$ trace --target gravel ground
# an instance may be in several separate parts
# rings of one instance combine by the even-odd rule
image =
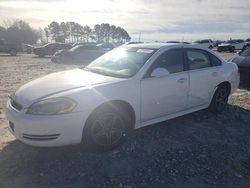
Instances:
[[[7,130],[7,121],[4,114],[4,107],[8,97],[17,87],[30,80],[49,73],[76,67],[76,65],[59,65],[51,63],[49,58],[36,58],[31,55],[21,55],[14,57],[0,54],[0,61],[0,184],[0,188],[19,187],[34,187],[38,188],[47,187],[118,187],[132,188],[139,187],[188,187],[192,188],[219,187],[231,188],[236,187],[250,187],[250,174],[245,164],[248,160],[250,155],[250,87],[246,85],[240,87],[237,92],[230,97],[228,108],[223,113],[218,115],[212,114],[205,110],[136,130],[129,138],[124,145],[112,151],[101,153],[89,152],[79,146],[52,148],[36,148],[25,145],[15,139]],[[228,59],[233,55],[229,53],[220,53],[223,58]]]

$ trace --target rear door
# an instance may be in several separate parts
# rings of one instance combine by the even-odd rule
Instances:
[[[188,72],[190,80],[190,88],[188,96],[188,106],[189,108],[196,107],[207,104],[210,100],[211,95],[212,95],[218,80],[218,67],[213,65],[210,59],[209,52],[205,51],[206,50],[191,48],[186,48],[185,51],[186,60],[187,62],[189,71]]]

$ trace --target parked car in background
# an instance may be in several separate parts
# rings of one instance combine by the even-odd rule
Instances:
[[[240,50],[243,49],[243,48],[245,44],[244,40],[238,39],[234,39],[236,40],[229,40],[219,45],[218,46],[217,51],[220,52],[226,51],[233,52],[236,50]]]
[[[9,129],[16,138],[27,144],[44,147],[77,144],[83,142],[91,148],[106,150],[121,144],[127,136],[130,130],[153,124],[200,110],[208,108],[215,113],[221,112],[226,108],[229,95],[236,91],[239,83],[239,76],[238,67],[233,63],[226,62],[215,53],[210,50],[198,47],[194,45],[178,44],[155,43],[151,44],[142,44],[126,45],[108,52],[85,67],[51,74],[27,83],[12,94],[6,108],[6,116],[9,121]]]
[[[103,43],[95,45],[106,49],[111,50],[116,47],[114,44],[110,43]]]
[[[247,81],[250,82],[250,45],[248,46],[246,46],[244,50],[240,51],[235,57],[231,59],[231,61],[237,64],[238,68],[239,68],[241,81],[243,82]]]
[[[12,43],[7,43],[4,39],[0,39],[0,53],[7,53],[11,55],[12,56],[16,56],[17,53],[22,51],[22,49],[21,45]]]
[[[250,44],[250,38],[249,38],[245,40],[245,44]]]
[[[199,40],[194,42],[194,44],[196,44],[200,46],[206,48],[210,48],[211,50],[214,46],[214,44],[212,40],[210,39],[206,39],[204,40]]]
[[[225,41],[220,40],[216,40],[215,42],[214,40],[214,47],[219,47],[217,46],[221,44]]]
[[[73,44],[72,43],[72,48],[76,46],[83,45],[91,45],[96,46],[97,44],[93,42],[78,42]]]
[[[190,44],[189,42],[182,41],[184,42],[176,41],[168,41],[165,43],[177,43]]]
[[[63,49],[65,50],[60,50],[55,53],[51,59],[53,63],[65,63],[82,64],[86,65],[90,63],[92,61],[105,53],[110,50],[98,46],[88,45],[80,45],[74,47],[69,50]]]
[[[245,50],[245,49],[250,47],[250,43],[246,43],[248,44],[245,44],[242,50],[242,51]]]
[[[34,46],[33,46],[29,44],[22,44],[22,51],[28,54],[31,54],[33,52]]]
[[[48,43],[43,46],[39,47],[35,47],[33,50],[34,54],[38,55],[40,57],[49,56],[53,55],[56,51],[63,49],[70,49],[72,46],[70,44],[62,43]]]

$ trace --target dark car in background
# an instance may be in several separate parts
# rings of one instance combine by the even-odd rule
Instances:
[[[245,44],[248,45],[246,44],[250,44],[250,38],[249,38],[245,40]]]
[[[249,44],[245,44],[242,50],[243,51],[247,48],[249,48],[250,46],[250,42]]]
[[[245,49],[244,49],[238,53],[239,54],[230,60],[235,63],[236,63],[239,69],[240,73],[240,77],[242,82],[248,81],[249,83],[250,79],[250,45],[248,46],[246,46]]]
[[[89,45],[79,45],[74,47],[69,50],[61,50],[56,52],[51,59],[53,63],[69,63],[86,65],[90,63],[92,61],[105,53],[109,51],[109,49],[103,48],[99,46]]]
[[[38,55],[39,57],[50,56],[52,55],[59,50],[65,49],[69,49],[73,47],[69,44],[63,43],[49,43],[43,46],[34,48],[33,50],[34,54]]]

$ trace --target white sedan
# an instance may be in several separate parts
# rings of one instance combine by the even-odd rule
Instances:
[[[123,142],[130,130],[153,124],[196,111],[207,108],[217,113],[223,111],[226,107],[229,95],[237,89],[239,82],[239,73],[236,64],[226,62],[208,49],[204,49],[193,45],[158,43],[154,44],[135,44],[123,46],[113,50],[100,57],[87,66],[83,68],[54,73],[32,81],[22,86],[12,95],[7,103],[6,114],[9,121],[9,129],[16,138],[27,144],[44,147],[76,144],[84,142],[88,146],[98,149],[110,149]]]

